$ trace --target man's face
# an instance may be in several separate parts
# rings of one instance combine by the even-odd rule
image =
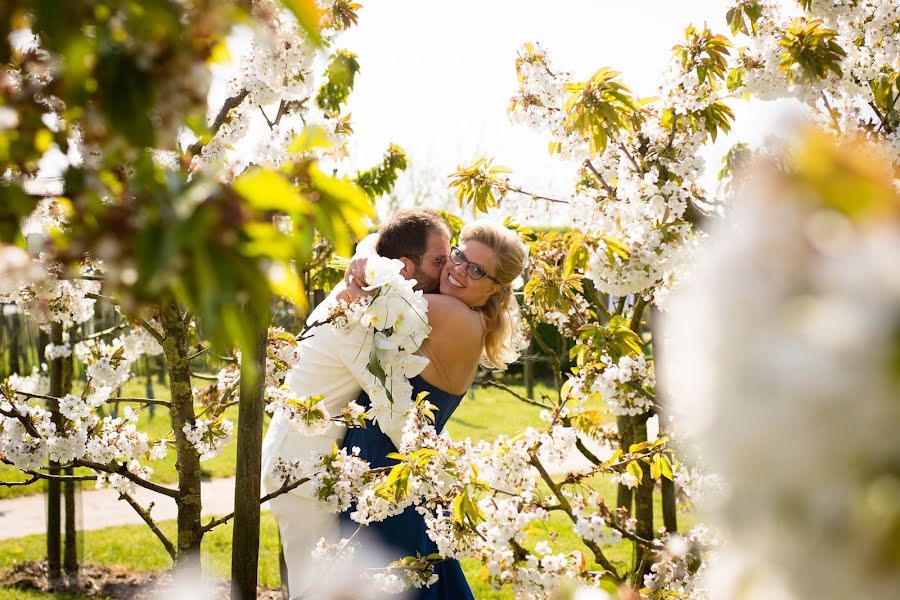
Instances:
[[[417,283],[414,289],[429,293],[438,293],[439,284],[442,268],[448,257],[450,239],[448,233],[443,231],[433,232],[428,235],[426,250],[415,268],[412,278],[416,279]]]

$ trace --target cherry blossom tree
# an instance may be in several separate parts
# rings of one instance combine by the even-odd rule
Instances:
[[[114,331],[55,336],[47,351],[52,365],[67,352],[85,362],[88,380],[80,396],[42,387],[42,375],[12,377],[4,383],[2,457],[37,479],[66,480],[93,478],[116,489],[144,518],[179,566],[197,564],[202,535],[228,518],[204,525],[200,519],[200,461],[218,454],[233,429],[221,415],[239,392],[241,407],[237,498],[251,501],[237,506],[235,593],[248,597],[255,588],[258,545],[259,448],[262,434],[262,388],[269,350],[279,334],[268,335],[271,302],[279,296],[305,307],[305,282],[323,253],[349,254],[351,242],[366,232],[372,198],[387,191],[406,162],[401,148],[391,147],[382,164],[360,173],[350,174],[341,164],[352,125],[342,111],[360,64],[349,52],[331,49],[338,33],[356,23],[356,3],[304,1],[103,3],[4,3],[0,16],[3,28],[0,115],[0,144],[4,168],[2,183],[4,294],[46,329],[63,332],[91,318],[97,301],[116,305],[128,333],[113,340]],[[165,354],[172,400],[115,398],[138,407],[166,403],[171,416],[174,439],[152,440],[135,428],[136,411],[127,409],[123,418],[100,418],[95,412],[130,375],[132,362],[147,352]],[[221,374],[214,390],[193,389],[191,361],[210,351],[231,354],[235,346],[241,350],[241,378]],[[131,496],[136,484],[175,499],[178,506],[178,541],[169,540]],[[227,58],[235,34],[251,40],[238,57],[226,99],[207,116],[211,74]],[[161,457],[171,445],[178,455],[178,488],[153,483],[144,460]],[[50,158],[63,165],[57,198],[39,203],[29,194]],[[45,462],[90,468],[97,475],[63,476],[45,469]],[[261,141],[249,135],[251,115],[261,114],[270,134]],[[27,240],[18,222],[28,214],[40,233]],[[324,74],[313,69],[315,55],[333,52]],[[241,158],[240,145],[248,146],[252,164]],[[46,409],[28,399],[48,401]]]

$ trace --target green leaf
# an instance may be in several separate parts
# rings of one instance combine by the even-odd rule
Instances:
[[[233,181],[234,190],[248,201],[249,206],[260,211],[280,211],[289,215],[308,214],[313,213],[307,202],[295,186],[290,183],[283,175],[275,171],[259,167],[250,169]]]
[[[307,34],[311,42],[315,45],[322,45],[322,40],[320,29],[320,25],[323,15],[322,11],[315,0],[283,0],[284,4],[296,17],[301,27]]]

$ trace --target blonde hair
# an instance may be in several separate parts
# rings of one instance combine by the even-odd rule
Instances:
[[[527,255],[527,249],[514,232],[502,226],[482,221],[478,221],[465,226],[460,233],[459,238],[460,244],[471,240],[482,243],[494,252],[496,259],[496,272],[494,276],[499,283],[500,289],[490,297],[480,310],[484,318],[485,328],[484,348],[481,360],[482,367],[503,370],[519,357],[521,333],[521,320],[518,304],[513,294],[513,283],[523,272]]]

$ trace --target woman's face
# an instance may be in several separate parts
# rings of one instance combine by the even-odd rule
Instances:
[[[459,243],[458,251],[451,250],[450,257],[446,262],[442,271],[440,281],[440,294],[457,298],[470,307],[479,307],[484,305],[493,293],[499,290],[499,285],[490,278],[496,276],[497,259],[493,250],[486,245],[474,240]],[[479,268],[487,275],[477,279],[473,277],[473,272],[478,272]]]

